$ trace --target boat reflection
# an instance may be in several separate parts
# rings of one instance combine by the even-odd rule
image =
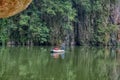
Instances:
[[[64,59],[65,57],[65,53],[63,52],[59,52],[61,53],[51,53],[51,56],[56,59],[60,58]]]

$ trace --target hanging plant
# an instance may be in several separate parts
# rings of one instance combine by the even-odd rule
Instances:
[[[22,11],[28,7],[28,5],[33,1],[31,0],[0,0],[0,18],[4,18],[12,16]]]

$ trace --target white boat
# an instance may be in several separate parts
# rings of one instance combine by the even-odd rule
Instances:
[[[51,50],[51,52],[56,53],[64,53],[66,51],[64,50]]]

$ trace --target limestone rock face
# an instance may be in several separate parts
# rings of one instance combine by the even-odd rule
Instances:
[[[114,14],[115,23],[118,25],[120,25],[120,7],[117,7],[115,11],[114,10],[115,16]]]
[[[0,18],[4,18],[12,16],[22,11],[28,7],[28,5],[33,1],[31,0],[0,0]]]

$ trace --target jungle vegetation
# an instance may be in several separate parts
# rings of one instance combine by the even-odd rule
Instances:
[[[58,45],[62,42],[65,41],[67,45],[73,45],[71,44],[80,45],[109,45],[113,43],[117,38],[116,37],[117,26],[118,26],[115,22],[111,17],[113,16],[112,13],[114,10],[118,2],[117,0],[33,0],[32,4],[26,10],[21,13],[11,17],[3,19],[0,19],[0,44],[3,45],[9,44],[24,45]],[[111,42],[111,33],[115,33],[113,38],[114,38],[113,42]]]

